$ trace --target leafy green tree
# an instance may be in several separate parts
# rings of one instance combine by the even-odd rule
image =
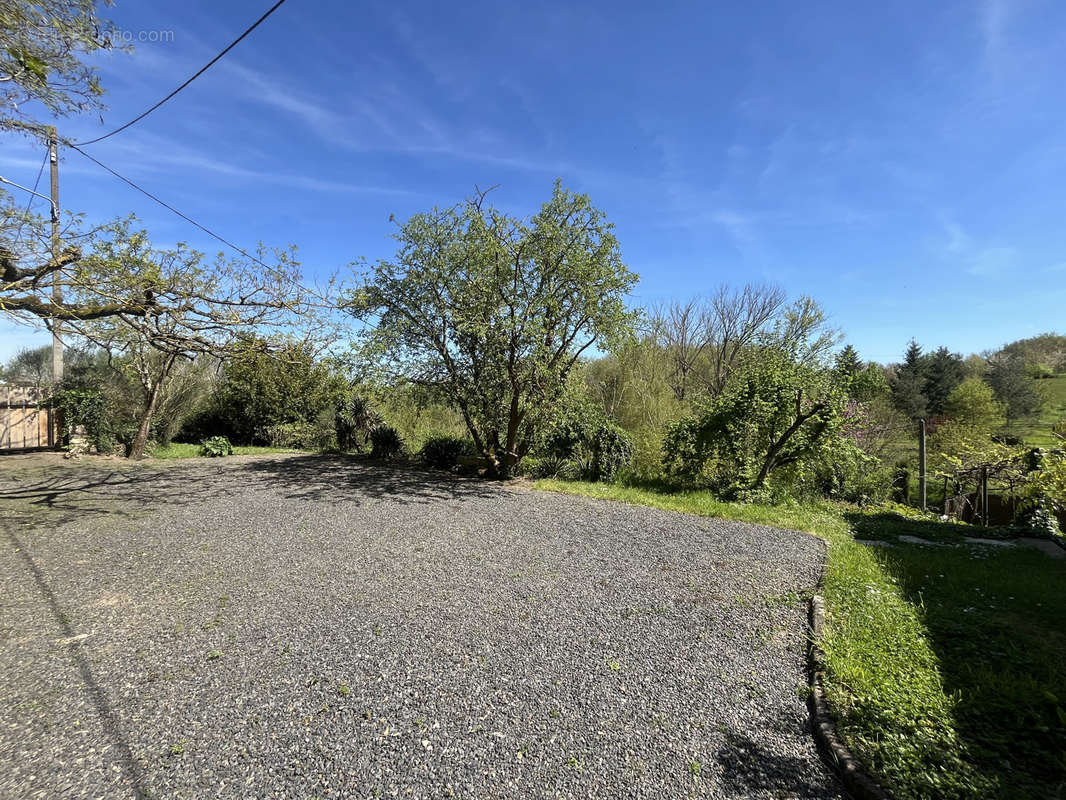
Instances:
[[[52,349],[50,344],[36,348],[26,348],[19,351],[0,372],[0,378],[7,381],[17,381],[31,383],[38,388],[52,381]]]
[[[953,389],[945,404],[945,413],[954,421],[973,429],[990,433],[1005,424],[1005,406],[996,399],[994,391],[986,382],[976,378],[966,378]]]
[[[1005,407],[996,398],[991,386],[977,378],[966,378],[953,390],[945,404],[945,411],[949,418],[948,422],[937,427],[930,440],[933,468],[950,476],[961,469],[970,469],[982,464],[995,463],[1005,458],[1010,451],[993,440],[992,434],[1003,426],[1005,421]]]
[[[987,372],[988,366],[987,360],[983,357],[977,354],[972,354],[963,359],[963,369],[964,377],[969,378],[984,378]]]
[[[389,378],[427,387],[459,409],[476,448],[486,458],[489,476],[508,477],[534,444],[535,437],[581,355],[597,344],[608,347],[629,330],[637,315],[627,309],[625,298],[638,278],[623,264],[612,226],[586,196],[569,192],[557,182],[550,200],[530,219],[517,219],[487,205],[484,193],[459,206],[415,215],[398,229],[400,248],[394,261],[382,261],[368,271],[346,305],[351,314],[368,323],[363,334],[363,351]]]
[[[238,345],[224,362],[223,375],[212,402],[215,433],[222,432],[239,444],[266,443],[265,431],[273,426],[296,423],[316,424],[323,414],[329,414],[328,425],[333,426],[333,412],[342,402],[347,392],[347,382],[327,362],[317,359],[312,349],[302,342],[273,343],[260,338],[247,338]]]
[[[665,471],[689,484],[704,481],[725,494],[762,489],[771,473],[788,468],[799,469],[819,459],[824,448],[830,445],[841,429],[846,394],[831,370],[818,369],[797,361],[792,353],[776,348],[766,348],[750,352],[725,391],[702,411],[671,426],[663,443]]]
[[[926,399],[928,412],[933,415],[945,414],[948,397],[964,378],[965,370],[961,356],[950,352],[947,348],[942,346],[926,358],[924,373],[925,381],[923,393]]]
[[[144,456],[153,419],[166,396],[173,375],[180,362],[190,362],[198,357],[221,358],[240,348],[253,332],[260,335],[289,330],[306,321],[300,317],[308,311],[297,265],[284,251],[275,254],[281,266],[269,271],[246,259],[206,261],[204,255],[181,244],[170,250],[154,249],[145,231],[133,231],[122,225],[108,238],[98,242],[93,254],[79,263],[79,269],[96,280],[96,284],[72,287],[72,301],[77,304],[85,297],[108,291],[109,280],[124,288],[133,288],[148,301],[143,314],[121,314],[66,320],[66,330],[109,352],[141,389],[144,399],[128,455],[136,460]]]
[[[36,131],[38,127],[31,113],[42,110],[49,115],[58,116],[101,110],[103,90],[96,75],[96,68],[85,63],[86,57],[122,44],[112,23],[99,15],[99,5],[111,5],[110,0],[101,3],[96,0],[1,0],[0,5],[0,100],[0,129],[18,129]]]
[[[1043,405],[1043,398],[1037,388],[1035,381],[1026,369],[1026,363],[1021,355],[1007,353],[1000,353],[990,358],[988,381],[998,398],[1006,407],[1006,420],[1008,428],[1016,421],[1037,413]]]

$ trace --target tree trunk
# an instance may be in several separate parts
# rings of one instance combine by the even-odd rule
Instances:
[[[132,443],[129,455],[130,460],[139,460],[144,458],[151,422],[159,397],[159,385],[156,381],[148,395],[148,402],[140,421],[137,433]]]
[[[771,471],[777,464],[777,458],[781,451],[794,434],[801,428],[803,424],[825,408],[825,404],[820,403],[813,406],[807,414],[801,413],[802,391],[798,391],[796,398],[796,418],[780,438],[771,444],[768,450],[759,473],[752,485],[751,489],[761,489]]]

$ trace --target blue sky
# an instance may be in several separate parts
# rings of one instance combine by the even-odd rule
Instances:
[[[94,155],[241,246],[298,244],[307,272],[323,275],[362,256],[372,260],[394,253],[389,219],[460,200],[476,186],[497,185],[496,204],[529,214],[549,195],[553,178],[590,195],[616,224],[625,260],[642,278],[635,300],[642,303],[709,292],[723,282],[769,281],[816,298],[866,359],[897,360],[909,338],[970,353],[1066,324],[1066,4],[1049,0],[709,3],[442,3],[291,0],[209,72],[139,125],[90,149]],[[137,44],[133,55],[114,53],[98,59],[110,109],[103,116],[63,120],[60,132],[74,140],[90,138],[128,120],[185,79],[267,8],[265,0],[119,2],[110,15],[124,31],[173,31],[172,41]],[[185,241],[213,253],[218,245],[72,152],[61,165],[62,203],[99,221],[135,210],[160,246]],[[22,139],[2,138],[0,175],[31,184],[42,155]],[[48,337],[0,321],[0,358]]]

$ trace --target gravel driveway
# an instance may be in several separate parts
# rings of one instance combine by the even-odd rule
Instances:
[[[819,575],[823,548],[813,537],[774,529],[375,466],[351,459],[306,456],[145,463],[0,461],[0,797],[201,798],[838,797],[840,791],[815,753],[802,697],[805,602]]]

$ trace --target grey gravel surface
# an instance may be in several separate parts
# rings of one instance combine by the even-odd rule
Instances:
[[[200,798],[839,797],[839,789],[815,752],[803,699],[805,599],[818,580],[824,549],[809,535],[371,465],[353,459],[296,456],[133,465],[102,462],[34,467],[0,462],[0,797],[11,798],[96,797]]]

